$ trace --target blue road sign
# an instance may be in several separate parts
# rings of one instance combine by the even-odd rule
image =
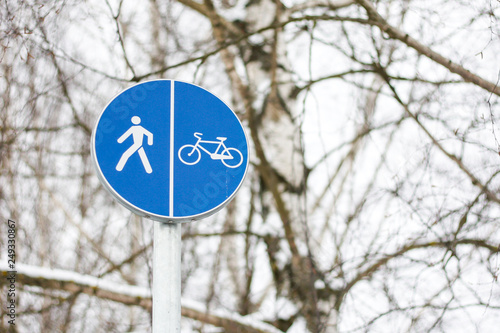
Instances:
[[[238,118],[230,108],[214,95],[199,86],[172,80],[156,80],[135,85],[116,96],[103,110],[93,131],[91,149],[98,176],[103,185],[121,204],[137,214],[160,221],[185,222],[204,218],[218,211],[232,199],[240,187],[248,168],[248,144],[246,135]]]

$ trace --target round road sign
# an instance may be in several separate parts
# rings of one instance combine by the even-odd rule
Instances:
[[[101,113],[92,134],[91,151],[99,179],[112,196],[130,210],[140,215],[163,222],[185,222],[204,218],[220,210],[232,199],[240,187],[248,168],[248,144],[245,132],[235,113],[223,102],[205,89],[192,84],[170,80],[156,80],[138,84],[127,89],[114,98]]]

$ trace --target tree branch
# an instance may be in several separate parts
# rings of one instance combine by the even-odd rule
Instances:
[[[403,107],[406,112],[417,124],[424,132],[429,138],[436,147],[452,161],[457,165],[459,169],[463,171],[468,177],[473,185],[478,187],[481,189],[481,193],[485,193],[486,197],[490,200],[500,204],[500,198],[492,191],[488,187],[488,183],[485,184],[468,169],[465,165],[462,160],[455,155],[447,151],[441,144],[430,132],[424,125],[420,120],[417,115],[412,112],[408,106],[399,96],[394,86],[392,86],[391,82],[384,68],[377,66],[377,71],[382,77],[386,82],[389,87],[393,93],[394,97],[399,104]]]
[[[16,283],[28,286],[40,287],[44,289],[63,291],[73,293],[81,293],[130,306],[138,306],[148,311],[152,308],[151,292],[149,288],[131,285],[121,284],[87,275],[83,275],[76,272],[21,264],[16,264]],[[235,313],[227,313],[219,311],[206,312],[204,306],[193,301],[182,300],[182,316],[222,328],[229,332],[254,333],[284,333],[271,325],[247,316],[241,316]],[[0,270],[2,277],[0,285],[7,283],[7,279],[11,272],[6,263],[0,263]]]
[[[399,257],[404,254],[413,250],[428,248],[441,248],[452,249],[459,245],[471,245],[477,248],[482,248],[488,250],[491,254],[500,253],[500,245],[493,245],[488,243],[482,239],[458,239],[460,240],[447,241],[441,240],[422,243],[413,242],[404,246],[397,251],[391,254],[388,254],[384,256],[365,269],[359,272],[343,289],[340,296],[346,295],[355,284],[364,279],[367,278],[377,271],[381,267],[385,265],[392,259]],[[343,297],[338,297],[336,305],[337,309],[340,305]]]
[[[377,11],[371,1],[367,0],[354,0],[367,11],[368,17],[372,20],[372,24],[378,27],[382,31],[388,34],[391,38],[399,40],[408,46],[416,50],[419,54],[423,55],[448,69],[451,72],[459,75],[466,81],[474,84],[496,95],[500,96],[500,87],[496,84],[482,78],[466,69],[462,66],[434,51],[427,46],[421,43],[404,32],[389,24]]]

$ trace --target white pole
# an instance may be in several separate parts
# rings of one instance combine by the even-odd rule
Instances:
[[[180,333],[181,309],[181,223],[164,223],[154,221],[153,278],[153,291],[152,295],[153,307],[152,333]]]

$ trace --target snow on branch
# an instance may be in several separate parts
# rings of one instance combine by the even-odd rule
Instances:
[[[16,282],[23,285],[40,287],[46,289],[58,290],[73,293],[83,293],[88,295],[129,305],[139,306],[147,310],[151,310],[152,305],[150,288],[118,283],[88,275],[82,274],[72,271],[21,264],[16,264]],[[184,317],[200,321],[212,325],[224,328],[228,331],[235,331],[249,333],[283,333],[276,328],[251,315],[243,316],[228,311],[212,310],[208,314],[204,305],[195,301],[182,299],[182,313]],[[3,277],[11,271],[3,261],[0,265],[0,271]]]
[[[354,4],[354,0],[309,0],[302,2],[292,6],[289,10],[291,12],[295,12],[300,11],[311,8],[326,7],[334,10],[344,8]]]

